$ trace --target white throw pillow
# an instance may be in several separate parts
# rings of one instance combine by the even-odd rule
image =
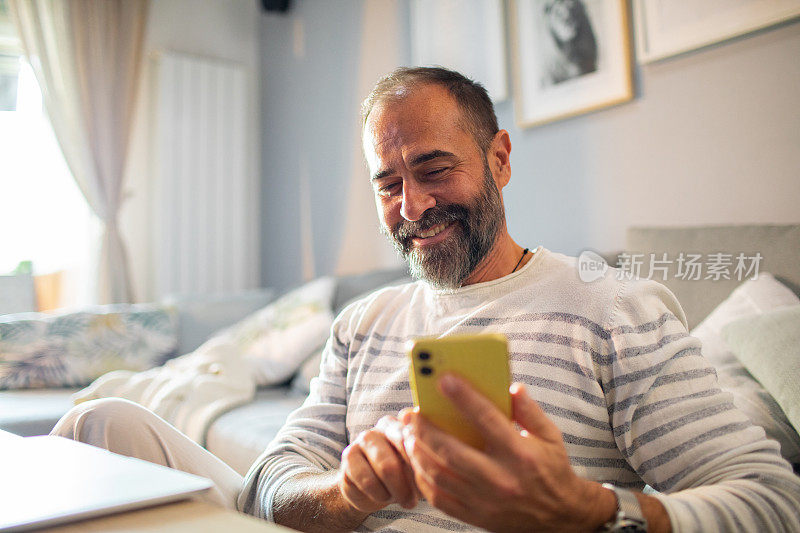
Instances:
[[[722,336],[742,363],[780,405],[788,420],[795,428],[800,427],[800,390],[797,385],[800,378],[800,305],[775,310],[765,314],[741,319],[727,325],[722,329]]]
[[[775,400],[741,363],[722,337],[722,329],[728,324],[742,318],[760,315],[776,309],[797,305],[800,301],[794,293],[768,273],[760,273],[757,279],[749,280],[741,285],[690,333],[702,341],[702,354],[717,370],[720,387],[733,395],[734,404],[750,418],[752,422],[764,428],[768,436],[781,444],[781,454],[792,463],[800,463],[800,438]]]
[[[257,385],[271,385],[283,383],[296,372],[298,368],[328,337],[333,320],[332,303],[336,285],[333,278],[323,276],[284,295],[267,306],[213,337],[208,342],[221,340],[236,346],[245,359],[251,364]]]

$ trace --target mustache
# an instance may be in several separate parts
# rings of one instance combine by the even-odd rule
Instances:
[[[415,221],[404,220],[398,223],[391,229],[391,233],[395,240],[401,243],[406,244],[412,237],[437,225],[445,223],[458,222],[465,223],[469,220],[469,210],[463,206],[455,204],[449,204],[442,206],[436,206],[427,210],[419,220]]]

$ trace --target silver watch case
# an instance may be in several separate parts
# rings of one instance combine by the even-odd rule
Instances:
[[[615,493],[617,500],[617,512],[615,518],[604,525],[601,531],[605,533],[617,532],[632,533],[647,532],[647,523],[644,517],[638,500],[632,491],[618,487],[608,483],[604,483],[603,487],[611,490]]]

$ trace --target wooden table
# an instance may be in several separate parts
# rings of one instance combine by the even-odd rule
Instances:
[[[287,533],[293,530],[233,511],[194,500],[186,500],[180,502],[116,514],[45,529],[41,531],[65,533],[102,532],[160,532],[213,533],[222,532],[237,533],[262,532]]]

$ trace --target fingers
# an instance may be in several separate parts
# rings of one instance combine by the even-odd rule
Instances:
[[[380,419],[376,425],[376,429],[382,432],[400,455],[403,461],[403,468],[407,482],[414,494],[414,498],[408,503],[409,508],[413,508],[420,495],[417,487],[414,481],[414,476],[404,444],[403,425],[397,418],[390,416],[385,416]],[[401,410],[398,416],[400,417],[405,416],[406,412],[414,412],[409,408]]]
[[[501,449],[505,449],[511,441],[515,431],[512,424],[501,411],[484,396],[478,392],[464,380],[452,374],[446,374],[439,381],[440,390],[464,415],[483,435],[487,448],[494,447]]]
[[[432,483],[428,477],[422,473],[417,473],[417,484],[422,494],[431,505],[452,516],[464,519],[471,515],[470,509],[463,499],[444,490]]]
[[[389,503],[390,493],[374,473],[360,447],[351,445],[344,450],[342,457],[342,477],[339,484],[342,495],[351,505],[360,511],[368,513],[381,508]]]
[[[421,493],[431,505],[453,516],[462,517],[466,516],[469,510],[465,504],[465,500],[462,496],[464,488],[471,485],[462,478],[458,477],[437,462],[416,443],[420,442],[412,436],[408,436],[407,440],[410,460],[413,467],[416,485]]]
[[[563,439],[561,433],[558,428],[547,416],[535,400],[529,397],[524,385],[520,383],[514,383],[510,389],[512,400],[512,413],[513,417],[525,430],[534,435],[547,441],[554,442],[559,442]]]
[[[404,448],[402,431],[403,425],[397,418],[390,416],[383,416],[378,422],[374,428],[383,433],[399,454],[407,461],[406,453]],[[403,412],[399,415],[402,416]]]
[[[406,432],[406,447],[415,475],[415,482],[421,493],[431,505],[456,518],[483,527],[491,522],[491,517],[484,512],[487,503],[518,500],[524,493],[511,472],[504,470],[481,452],[465,444],[437,428],[416,413],[405,418],[409,423]],[[440,448],[438,437],[450,444],[446,454],[438,455],[431,450]]]
[[[361,433],[343,453],[341,470],[343,474],[340,486],[344,497],[355,507],[361,511],[370,512],[382,508],[391,503],[397,503],[410,508],[416,505],[417,497],[414,488],[413,474],[408,464],[395,447],[383,433],[376,429]]]
[[[443,431],[416,413],[405,416],[403,420],[408,424],[404,431],[406,451],[416,475],[421,471],[425,473],[429,482],[459,495],[466,487],[474,493],[475,488],[486,486],[487,481],[506,478],[507,476],[501,466],[490,457]]]
[[[516,383],[510,388],[513,417],[523,429],[522,433],[501,411],[463,380],[447,374],[439,382],[441,391],[483,435],[487,446],[484,450],[475,449],[437,427],[418,412],[402,412],[399,419],[403,424],[404,447],[415,475],[416,486],[432,505],[461,520],[483,527],[505,523],[519,525],[518,513],[529,513],[532,500],[537,513],[547,513],[554,501],[567,501],[566,494],[575,494],[573,482],[574,476],[559,428],[552,423],[536,402],[529,397],[523,385]]]
[[[398,454],[393,445],[389,442],[384,434],[378,431],[369,431],[362,434],[360,445],[373,471],[388,491],[392,502],[396,502],[406,505],[415,506],[415,494],[412,489],[412,476],[409,467],[403,458]]]

